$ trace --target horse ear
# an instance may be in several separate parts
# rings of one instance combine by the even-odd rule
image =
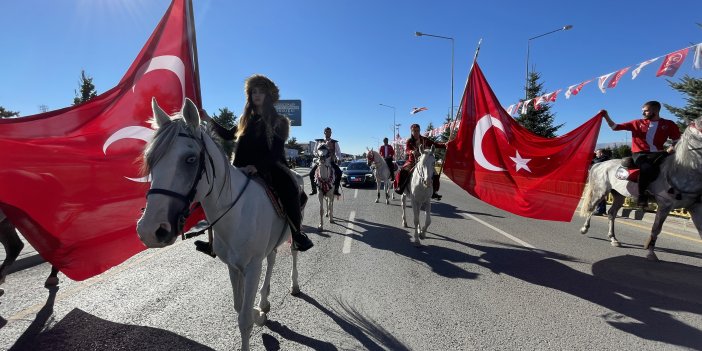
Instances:
[[[186,98],[182,109],[182,113],[185,120],[190,127],[194,130],[196,130],[200,123],[200,119],[198,109],[194,102],[188,98]]]
[[[162,109],[160,107],[157,102],[155,97],[153,97],[152,100],[152,105],[153,117],[158,127],[161,127],[171,122],[171,120],[168,114]]]

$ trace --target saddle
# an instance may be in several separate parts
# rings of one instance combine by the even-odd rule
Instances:
[[[621,162],[621,166],[616,170],[615,176],[617,179],[629,181],[634,182],[638,182],[639,177],[640,173],[640,169],[635,164],[632,157],[624,157]],[[661,153],[661,155],[654,159],[653,166],[653,170],[651,175],[651,179],[654,180],[656,179],[660,172],[660,166],[668,155],[667,153]]]
[[[280,199],[277,195],[274,190],[263,178],[256,174],[251,177],[251,180],[257,183],[263,187],[275,210],[279,217],[283,218],[287,217],[283,207],[282,203]]]

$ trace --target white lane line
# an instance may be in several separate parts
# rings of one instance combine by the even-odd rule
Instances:
[[[342,250],[342,253],[346,254],[350,253],[351,249],[351,245],[353,240],[351,236],[350,236],[353,232],[353,220],[354,222],[356,212],[355,211],[351,211],[349,216],[348,225],[347,229],[345,233],[345,237]]]
[[[532,245],[506,232],[472,215],[463,213],[463,216],[474,220],[493,230],[502,235],[514,241],[523,246],[529,248],[534,249],[536,248]]]
[[[355,189],[354,196],[354,198],[357,198],[358,196],[358,189]]]

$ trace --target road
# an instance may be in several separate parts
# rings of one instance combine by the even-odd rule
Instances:
[[[399,200],[375,204],[375,189],[343,189],[343,197],[335,203],[335,224],[326,223],[324,232],[316,231],[319,204],[314,197],[305,212],[304,229],[316,244],[310,251],[300,254],[300,283],[303,294],[295,298],[288,293],[291,256],[287,247],[281,248],[274,271],[268,325],[254,328],[251,347],[256,350],[657,350],[702,349],[702,242],[693,229],[668,224],[658,242],[660,263],[645,261],[642,246],[650,226],[644,221],[618,219],[617,235],[624,247],[612,248],[606,237],[606,218],[595,217],[588,235],[580,235],[581,218],[575,216],[571,223],[540,221],[517,217],[476,200],[448,180],[442,179],[442,201],[432,203],[432,223],[422,247],[413,247],[409,228],[401,227]],[[236,350],[240,340],[227,269],[223,263],[195,251],[191,239],[166,248],[146,250],[103,274],[79,283],[61,276],[60,288],[49,290],[42,285],[50,269],[48,263],[27,264],[33,257],[24,257],[25,266],[8,276],[0,302],[0,349],[63,350]]]

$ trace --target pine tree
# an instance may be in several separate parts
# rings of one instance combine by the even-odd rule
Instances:
[[[678,125],[682,131],[687,127],[688,122],[702,115],[702,78],[694,78],[686,75],[679,80],[679,82],[675,82],[668,80],[668,82],[672,88],[688,96],[685,98],[687,105],[681,108],[665,104],[664,105],[671,113],[678,117]]]
[[[9,111],[11,110],[6,110],[4,107],[0,106],[0,118],[10,118],[17,117],[19,116],[19,112]]]
[[[77,105],[85,102],[97,96],[97,92],[93,83],[93,78],[87,75],[84,70],[81,70],[81,78],[79,84],[80,94],[75,90],[75,97],[72,105]]]
[[[556,137],[555,132],[563,126],[563,124],[555,126],[553,125],[555,116],[550,111],[550,106],[547,104],[541,104],[540,108],[538,111],[534,109],[533,102],[528,105],[526,113],[520,115],[516,120],[521,125],[535,134],[545,137],[550,138]],[[540,76],[538,72],[533,71],[529,73],[529,78],[527,86],[527,100],[533,99],[546,93],[543,89],[543,84],[539,82]]]
[[[219,108],[219,113],[214,115],[210,117],[216,121],[219,125],[228,129],[231,129],[235,127],[237,123],[237,116],[231,111],[227,107]],[[234,140],[222,140],[222,147],[225,154],[231,161],[234,148]]]

